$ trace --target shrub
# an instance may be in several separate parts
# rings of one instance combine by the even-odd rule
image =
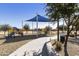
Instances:
[[[60,52],[62,50],[62,46],[61,42],[57,41],[56,44],[55,50],[58,52]]]
[[[30,29],[29,26],[30,25],[25,24],[23,28],[27,31],[28,30]]]
[[[54,47],[57,52],[60,52],[62,50],[62,46],[61,42],[54,40],[52,44],[52,46],[56,46]]]
[[[48,34],[49,31],[52,30],[52,27],[48,26],[46,26],[44,30],[45,34]]]

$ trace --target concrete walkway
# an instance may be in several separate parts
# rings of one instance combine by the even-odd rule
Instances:
[[[44,37],[36,39],[33,40],[24,45],[15,51],[11,54],[8,56],[32,56],[37,54],[37,55],[42,55],[41,53],[41,52],[44,53],[42,51],[44,47],[44,49],[45,52],[46,46],[45,48],[44,46],[46,42],[50,41],[50,39],[56,39],[57,37],[58,36],[54,36],[52,37]],[[48,53],[46,51],[43,55],[46,54]],[[36,53],[38,52],[38,54]],[[47,55],[45,55],[45,56],[46,56]]]

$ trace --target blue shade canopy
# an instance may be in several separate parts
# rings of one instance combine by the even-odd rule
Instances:
[[[36,21],[41,22],[50,22],[50,20],[49,19],[39,15],[36,16],[29,20],[25,20],[27,21],[38,22]],[[38,21],[37,19],[38,17]]]

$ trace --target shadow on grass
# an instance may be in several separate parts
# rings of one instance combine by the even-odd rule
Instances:
[[[30,40],[34,39],[41,37],[45,37],[45,35],[38,35],[38,36],[37,38],[37,35],[24,35],[22,36],[9,36],[5,37],[6,41],[3,43],[8,43],[21,41],[24,40]]]

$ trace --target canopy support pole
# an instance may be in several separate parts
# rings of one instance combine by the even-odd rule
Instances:
[[[37,31],[37,38],[38,36],[38,16],[37,14],[36,20],[36,24],[37,26],[36,25]]]
[[[33,20],[32,22],[32,36],[33,34]]]
[[[23,24],[24,24],[22,19],[22,34],[23,32]]]

